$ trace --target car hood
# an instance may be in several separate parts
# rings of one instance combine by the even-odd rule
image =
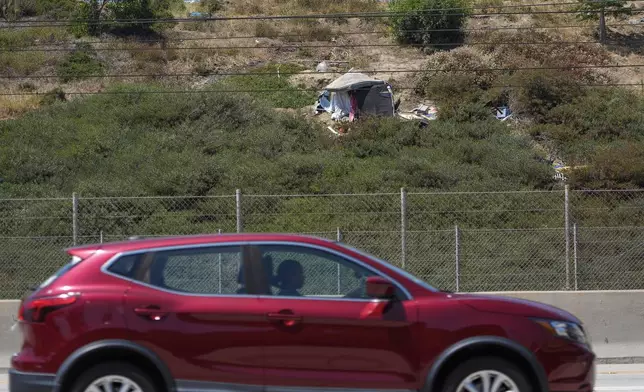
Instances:
[[[564,321],[581,324],[581,321],[571,313],[559,308],[543,303],[522,299],[492,295],[462,294],[451,294],[452,298],[482,312],[512,315]]]

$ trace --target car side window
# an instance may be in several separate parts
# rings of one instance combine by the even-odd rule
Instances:
[[[221,294],[225,295],[246,294],[244,278],[244,272],[242,266],[242,251],[240,247],[210,247],[206,248],[200,248],[160,251],[153,254],[149,266],[143,275],[143,281],[154,286],[175,291],[194,294]]]
[[[276,296],[302,297],[345,298],[357,298],[366,299],[365,284],[366,278],[377,274],[368,269],[334,254],[320,250],[306,247],[286,245],[264,245],[259,247],[262,259],[272,261],[268,276],[272,294]]]

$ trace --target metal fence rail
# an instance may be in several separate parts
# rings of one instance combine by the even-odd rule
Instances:
[[[335,239],[363,249],[404,268],[438,287],[458,291],[631,289],[644,289],[644,190],[587,191],[571,191],[567,189],[558,191],[506,192],[460,192],[414,193],[404,191],[381,194],[301,195],[247,195],[238,190],[235,194],[215,196],[85,198],[74,195],[69,198],[43,199],[0,199],[0,298],[18,298],[28,286],[39,283],[67,261],[62,249],[72,245],[125,239],[134,235],[149,236],[228,232],[281,232],[302,233]],[[334,284],[340,278],[326,275],[317,277],[321,286]]]

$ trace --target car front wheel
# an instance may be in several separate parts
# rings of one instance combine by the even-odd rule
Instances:
[[[513,364],[500,358],[488,357],[486,358],[477,358],[467,361],[456,367],[448,377],[444,385],[443,392],[532,392],[533,390],[523,372]]]

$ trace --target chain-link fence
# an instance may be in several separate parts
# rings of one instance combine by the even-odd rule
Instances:
[[[644,289],[644,190],[565,191],[408,193],[404,191],[381,194],[303,195],[246,195],[239,191],[235,194],[219,196],[87,198],[77,197],[50,199],[0,199],[0,298],[17,298],[31,285],[39,283],[68,260],[62,249],[73,245],[126,239],[131,236],[155,236],[228,232],[284,232],[308,234],[341,241],[364,250],[406,269],[437,287],[458,291]]]

